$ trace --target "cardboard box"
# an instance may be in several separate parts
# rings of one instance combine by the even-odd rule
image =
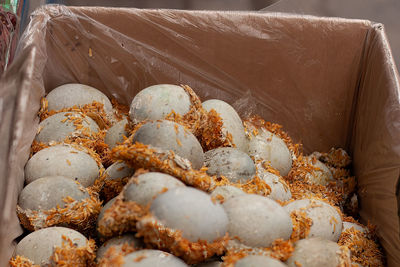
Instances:
[[[218,98],[233,104],[240,114],[258,113],[267,120],[282,124],[295,141],[302,141],[306,152],[326,151],[333,147],[344,147],[354,159],[353,167],[359,183],[360,213],[364,221],[369,220],[378,226],[378,233],[388,259],[389,266],[400,266],[400,250],[398,204],[400,161],[400,90],[399,79],[382,25],[368,21],[279,14],[272,13],[160,10],[147,10],[92,7],[86,8],[46,6],[36,12],[20,43],[18,56],[0,82],[0,149],[0,216],[1,266],[5,265],[12,252],[12,240],[22,233],[15,211],[18,194],[23,186],[24,165],[28,159],[30,146],[38,126],[37,112],[40,105],[40,98],[56,86],[70,82],[77,82],[91,85],[127,104],[138,91],[150,85],[159,83],[188,84],[204,99]]]

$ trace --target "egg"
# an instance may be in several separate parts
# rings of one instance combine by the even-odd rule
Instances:
[[[318,238],[310,238],[308,239],[302,239],[296,242],[294,251],[291,257],[287,261],[287,265],[290,267],[306,266],[309,267],[333,267],[342,266],[343,260],[348,263],[350,263],[349,255],[343,254],[338,244],[332,241],[324,239]],[[350,266],[348,265],[343,265],[344,266]]]
[[[314,161],[312,158],[309,157],[305,159],[314,169],[310,171],[311,172],[306,175],[306,178],[310,183],[320,185],[326,186],[329,182],[334,181],[333,175],[332,174],[328,167],[323,163],[321,161],[317,160]]]
[[[147,250],[142,250],[136,251],[124,256],[123,261],[125,262],[120,266],[125,267],[188,267],[188,265],[178,258],[173,255],[163,251],[157,250],[145,249]]]
[[[136,132],[133,137],[133,142],[138,142],[165,150],[171,150],[178,155],[189,160],[192,164],[193,168],[198,169],[202,167],[204,160],[203,149],[195,136],[181,125],[171,121],[162,121],[148,122],[142,125]]]
[[[106,203],[101,209],[99,215],[97,219],[97,226],[99,226],[99,222],[102,220],[107,209],[108,209],[112,206],[116,199],[116,197],[113,198]]]
[[[80,233],[74,230],[68,228],[62,227],[51,227],[35,231],[29,234],[20,241],[16,246],[14,254],[17,255],[22,256],[30,260],[35,264],[42,266],[48,266],[50,263],[50,258],[53,254],[55,247],[62,247],[63,242],[67,242],[63,239],[63,235],[64,236],[70,239],[78,247],[85,247],[88,240]]]
[[[144,206],[150,203],[157,195],[162,193],[166,190],[178,187],[186,187],[181,181],[177,179],[172,176],[162,173],[158,172],[150,172],[139,175],[134,182],[129,184],[124,191],[124,201],[134,201],[138,204]]]
[[[286,176],[291,169],[292,165],[292,158],[291,153],[286,144],[281,138],[274,134],[263,128],[257,129],[258,134],[254,134],[253,130],[254,128],[249,123],[248,135],[249,133],[248,144],[248,154],[256,159],[259,159],[270,162],[270,165],[275,169],[279,171],[282,176]]]
[[[239,182],[245,183],[248,180],[252,178],[256,173],[256,169],[254,163],[250,157],[245,153],[238,149],[229,147],[221,147],[223,148],[218,148],[208,151],[203,155],[205,156],[204,165],[208,168],[206,174],[220,176],[224,176],[234,183]]]
[[[168,228],[181,231],[183,237],[192,242],[196,242],[200,240],[211,242],[224,236],[227,230],[228,220],[226,213],[220,204],[214,203],[209,195],[197,189],[186,187],[177,187],[166,192],[158,196],[151,204],[150,211],[158,221]]]
[[[229,220],[228,232],[231,237],[238,237],[240,242],[241,243],[247,246],[254,247],[269,247],[275,239],[281,238],[287,240],[291,236],[292,230],[292,222],[290,217],[283,207],[273,200],[259,195],[247,194],[231,198],[224,202],[223,206],[228,216]]]
[[[191,101],[189,96],[185,90],[180,86],[168,84],[158,84],[145,88],[137,94],[131,102],[129,116],[134,123],[138,123],[145,120],[158,120],[163,119],[173,111],[177,114],[184,116],[189,111],[191,106]]]
[[[125,127],[128,123],[128,119],[123,119],[115,124],[107,130],[104,141],[109,147],[110,149],[114,148],[117,144],[118,143],[122,143],[124,140],[124,136],[128,138],[129,133],[127,132]]]
[[[211,194],[211,197],[214,198],[219,197],[217,196],[222,196],[224,201],[234,197],[246,194],[245,192],[234,186],[227,185],[223,186],[219,186],[214,189]]]
[[[87,153],[86,153],[84,148],[76,149],[80,147],[74,147],[67,145],[56,145],[41,150],[32,156],[28,161],[25,167],[25,182],[28,184],[37,179],[47,176],[63,176],[79,182],[85,187],[92,185],[99,175],[99,167],[94,159]]]
[[[97,89],[87,85],[75,83],[70,83],[59,86],[50,91],[46,98],[48,102],[48,110],[58,110],[66,108],[70,108],[74,106],[82,107],[83,105],[90,104],[94,101],[98,102],[104,105],[104,109],[106,113],[110,116],[112,116],[113,112],[112,104],[111,103],[107,96]]]
[[[39,125],[40,132],[36,135],[35,140],[39,142],[48,143],[52,141],[60,142],[64,140],[68,137],[71,137],[82,134],[83,131],[89,131],[95,133],[99,132],[99,128],[95,121],[89,117],[77,112],[60,112],[62,113],[57,113],[49,117],[42,121]],[[78,122],[83,128],[79,129],[73,122]]]
[[[278,260],[275,259],[267,256],[257,255],[249,255],[237,261],[234,265],[234,267],[283,267],[287,266],[287,265]]]
[[[75,200],[79,201],[90,197],[86,190],[72,180],[68,178],[60,176],[48,176],[36,180],[24,187],[19,196],[18,205],[23,209],[38,210],[49,210],[58,206],[64,208],[67,204],[62,200],[69,196]]]
[[[129,177],[133,175],[135,171],[134,169],[129,167],[126,163],[122,162],[115,162],[106,169],[106,172],[107,178],[105,179],[112,180],[120,178]]]
[[[220,116],[222,120],[223,124],[223,131],[224,135],[231,134],[233,143],[236,147],[242,151],[247,153],[247,142],[243,125],[242,121],[240,117],[233,107],[224,101],[215,99],[211,99],[206,101],[202,103],[203,108],[207,111],[214,109]]]
[[[261,179],[270,187],[271,191],[269,195],[267,197],[271,198],[272,199],[282,201],[286,201],[290,200],[292,196],[291,193],[290,189],[288,185],[283,178],[274,173],[272,173],[265,169],[262,165],[263,164],[258,164],[257,167],[257,174],[260,179]]]
[[[134,234],[124,234],[126,235],[114,237],[108,240],[104,243],[98,248],[96,256],[96,260],[99,261],[103,258],[108,250],[112,247],[115,249],[115,253],[121,253],[122,251],[123,246],[126,244],[133,248],[137,249],[141,249],[144,245],[141,240],[135,237]]]
[[[315,199],[303,199],[299,200],[296,200],[288,204],[284,207],[287,212],[290,213],[294,211],[302,211],[306,213],[307,217],[312,218],[312,223],[308,237],[318,237],[337,242],[339,238],[342,231],[342,218],[337,209],[329,204],[319,200]]]

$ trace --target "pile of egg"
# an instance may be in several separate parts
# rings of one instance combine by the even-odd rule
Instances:
[[[19,196],[17,212],[23,226],[30,231],[17,245],[11,262],[11,266],[125,266],[210,266],[326,266],[383,266],[382,256],[370,230],[350,217],[345,217],[344,212],[349,205],[354,204],[354,186],[349,186],[349,181],[354,181],[348,170],[350,159],[342,149],[333,149],[327,153],[314,153],[306,157],[281,128],[256,116],[242,119],[232,106],[222,100],[212,99],[202,102],[190,87],[165,84],[155,85],[145,88],[134,97],[129,108],[111,101],[100,90],[81,84],[66,84],[53,89],[42,102],[39,129],[32,147],[32,154],[25,167],[25,186]],[[353,236],[363,241],[354,245]],[[330,198],[337,193],[340,198]]]

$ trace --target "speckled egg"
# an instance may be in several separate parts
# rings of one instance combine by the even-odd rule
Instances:
[[[145,88],[136,95],[130,105],[130,118],[135,124],[145,120],[156,120],[163,119],[173,111],[177,114],[184,116],[188,112],[189,112],[191,105],[190,97],[182,87],[176,85],[166,84],[158,84]]]
[[[90,131],[96,134],[99,130],[99,128],[95,121],[81,113],[75,112],[62,112],[53,115],[49,117],[42,121],[39,125],[39,132],[36,137],[35,140],[39,142],[48,143],[51,141],[61,142],[66,138],[71,136],[78,135],[84,131]],[[77,123],[82,126],[82,128],[78,128],[74,123]]]
[[[289,239],[292,232],[292,222],[289,214],[275,201],[269,198],[257,195],[247,194],[228,199],[223,205],[229,219],[228,231],[230,236],[239,238],[240,242],[247,246],[254,247],[269,247],[275,239],[281,238],[285,240]]]
[[[128,119],[123,119],[115,124],[107,130],[104,141],[109,147],[110,149],[114,148],[117,144],[118,143],[122,143],[124,140],[124,136],[128,138],[129,133],[127,132],[125,127],[128,123]]]
[[[282,176],[286,176],[289,172],[292,166],[292,157],[289,149],[284,141],[276,135],[263,128],[258,129],[258,134],[255,136],[250,126],[249,132],[248,147],[248,154],[256,159],[261,159],[270,162],[271,166],[275,169],[279,171]]]
[[[193,168],[198,169],[202,167],[204,160],[203,149],[195,136],[181,125],[171,121],[155,121],[146,123],[137,130],[133,138],[133,142],[138,142],[158,148],[166,150],[171,150],[178,155],[189,160],[192,164]]]
[[[55,247],[61,247],[63,242],[65,242],[62,237],[63,235],[72,240],[73,243],[77,245],[77,247],[82,247],[86,246],[87,238],[80,233],[74,230],[68,228],[62,227],[50,227],[44,229],[38,230],[31,233],[22,239],[17,245],[14,254],[22,256],[30,260],[35,264],[42,266],[48,266],[50,263],[50,258],[52,255]]]
[[[79,201],[89,197],[89,195],[85,189],[74,181],[68,178],[61,176],[49,176],[47,177],[39,178],[26,186],[21,192],[19,196],[18,204],[22,209],[39,210],[49,210],[58,206],[64,208],[66,203],[62,200],[69,196],[75,200]]]
[[[307,239],[301,239],[295,243],[295,249],[292,255],[286,263],[290,267],[306,266],[309,267],[336,267],[340,265],[341,261],[340,255],[342,253],[338,244],[332,241],[324,239],[318,238],[311,238]],[[349,255],[344,255],[344,258],[349,262]]]
[[[146,249],[147,250],[142,250],[136,251],[126,255],[123,259],[124,263],[123,263],[122,267],[188,267],[188,265],[178,258],[173,255],[163,251]]]
[[[215,99],[211,99],[206,101],[202,103],[203,108],[208,111],[214,109],[220,116],[222,120],[223,124],[223,131],[225,135],[228,131],[232,136],[233,142],[236,146],[240,150],[247,153],[247,142],[243,125],[242,121],[240,117],[233,107],[224,101]]]
[[[100,91],[90,86],[82,84],[74,83],[70,83],[59,86],[50,91],[46,98],[48,102],[48,110],[59,110],[65,108],[69,108],[75,106],[75,105],[79,107],[86,104],[90,104],[94,101],[104,104],[104,109],[107,114],[111,116],[113,114],[113,110],[112,105],[110,101],[107,96]]]
[[[124,200],[134,201],[140,205],[144,206],[148,204],[159,194],[167,190],[178,187],[186,187],[181,181],[170,175],[158,172],[149,172],[140,175],[137,177],[135,182],[128,185],[124,192]]]
[[[50,147],[41,150],[32,156],[27,163],[25,167],[25,180],[28,184],[37,179],[47,176],[65,176],[81,183],[85,187],[92,185],[99,175],[99,168],[95,160],[87,153],[86,153],[84,148],[79,149],[66,145],[58,145]]]
[[[287,265],[278,260],[275,259],[267,256],[257,255],[249,255],[237,261],[234,265],[234,267],[283,267],[287,266]]]
[[[205,158],[204,163],[207,168],[207,173],[212,176],[214,175],[219,176],[224,176],[232,182],[245,182],[253,177],[256,173],[256,169],[253,160],[245,153],[238,149],[229,147],[221,147],[223,148],[218,148],[208,151],[204,154]]]
[[[182,236],[192,242],[196,242],[199,240],[204,240],[212,242],[219,238],[223,237],[227,231],[228,221],[227,215],[221,205],[213,202],[210,196],[204,192],[190,187],[180,187],[169,190],[158,196],[152,203],[150,210],[157,220],[170,229],[178,230],[182,231]]]
[[[339,238],[342,231],[342,218],[337,209],[329,204],[319,200],[315,199],[302,199],[300,200],[296,200],[288,204],[284,207],[287,212],[290,213],[296,210],[299,211],[304,211],[308,217],[312,219],[312,225],[308,237],[318,237],[337,242]]]

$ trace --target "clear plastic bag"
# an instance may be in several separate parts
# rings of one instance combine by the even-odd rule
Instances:
[[[306,152],[326,151],[333,147],[344,147],[354,157],[354,171],[358,178],[362,218],[378,225],[379,235],[386,251],[391,267],[400,265],[400,247],[397,199],[398,174],[400,169],[400,119],[399,80],[382,27],[367,21],[280,14],[276,13],[158,10],[93,7],[85,8],[54,6],[42,7],[34,13],[31,22],[22,37],[17,58],[0,83],[0,99],[8,108],[0,112],[2,120],[1,137],[8,136],[6,143],[7,153],[0,158],[2,179],[0,187],[6,194],[1,194],[2,222],[7,225],[8,231],[0,230],[3,247],[1,260],[8,259],[12,250],[10,244],[21,232],[14,210],[18,193],[23,187],[23,168],[29,154],[29,147],[35,135],[38,123],[36,116],[41,96],[63,83],[76,82],[91,85],[127,105],[136,93],[147,86],[160,83],[189,84],[203,99],[218,98],[234,105],[242,116],[255,113],[270,121],[280,123],[295,140],[303,143]]]

